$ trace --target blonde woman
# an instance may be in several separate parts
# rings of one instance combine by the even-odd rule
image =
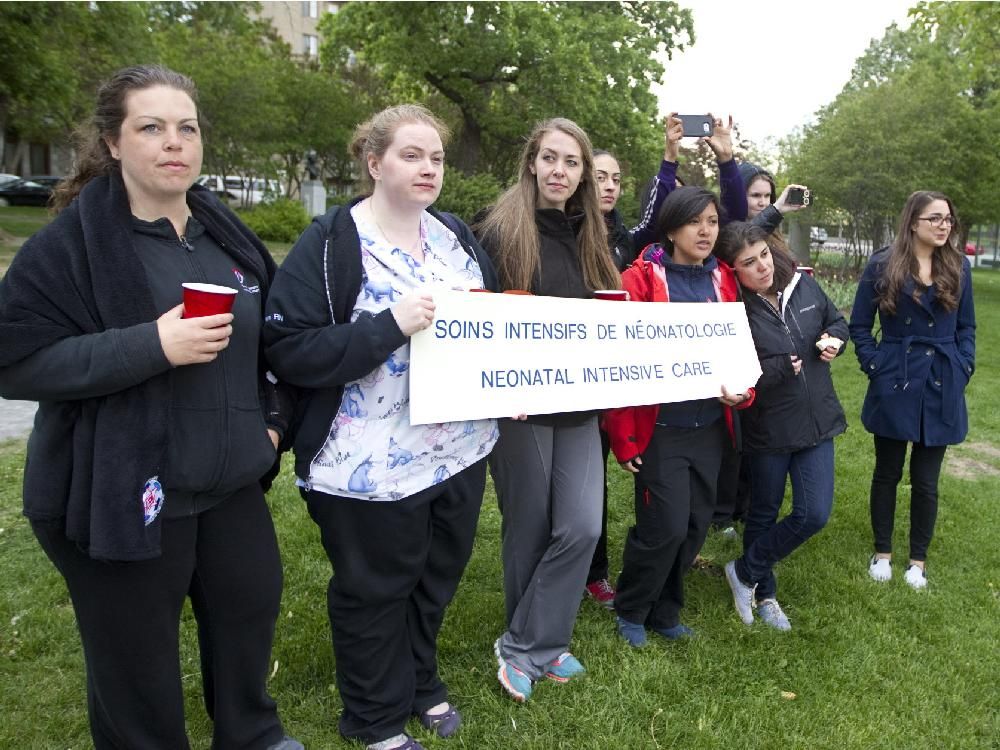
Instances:
[[[409,419],[409,336],[430,326],[434,317],[433,288],[495,288],[492,266],[468,228],[454,217],[430,209],[443,186],[445,126],[423,106],[399,105],[382,111],[356,129],[352,152],[372,184],[370,194],[329,212],[305,230],[278,273],[267,310],[265,333],[273,368],[288,382],[309,390],[309,401],[295,439],[296,475],[334,571],[328,590],[328,608],[337,665],[336,680],[343,704],[338,730],[344,737],[365,742],[370,750],[419,750],[422,746],[404,730],[410,715],[443,738],[456,733],[462,720],[437,672],[436,636],[471,553],[485,484],[486,458],[497,438],[494,420],[411,426]]]

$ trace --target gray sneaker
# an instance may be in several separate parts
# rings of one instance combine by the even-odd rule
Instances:
[[[726,579],[732,591],[735,607],[742,621],[747,625],[751,625],[754,619],[753,614],[753,603],[756,586],[750,587],[741,582],[735,570],[735,561],[731,561],[724,566]]]
[[[782,631],[791,631],[791,626],[789,621],[776,599],[772,598],[768,598],[758,602],[757,609],[758,614],[763,622],[776,629]]]

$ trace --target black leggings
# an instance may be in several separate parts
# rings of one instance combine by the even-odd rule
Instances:
[[[910,460],[911,499],[910,504],[910,560],[924,561],[932,538],[937,515],[939,475],[947,446],[926,446],[921,443],[913,443]],[[876,462],[871,485],[870,508],[876,553],[891,553],[896,503],[897,487],[902,477],[908,442],[875,435],[874,439]]]

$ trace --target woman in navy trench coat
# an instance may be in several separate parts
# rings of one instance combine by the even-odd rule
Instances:
[[[869,573],[877,582],[891,579],[891,549],[897,486],[901,478],[908,444],[912,444],[910,464],[911,496],[910,556],[904,578],[914,590],[926,587],[924,565],[937,514],[938,479],[947,445],[963,442],[969,427],[964,392],[975,366],[975,317],[969,264],[960,250],[958,221],[952,202],[943,194],[920,190],[910,196],[903,210],[895,242],[872,256],[858,286],[850,322],[850,332],[861,368],[870,379],[862,411],[862,423],[874,436],[876,462],[871,485],[870,503],[875,552],[869,563]],[[876,313],[881,331],[880,341],[872,335]]]

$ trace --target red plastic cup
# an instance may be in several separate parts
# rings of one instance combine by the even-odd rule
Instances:
[[[629,301],[629,293],[625,290],[595,290],[593,294],[595,299],[613,301]]]
[[[212,284],[187,282],[182,284],[183,290],[184,318],[200,317],[231,312],[238,290],[232,288]]]
[[[799,271],[805,273],[810,276],[814,276],[814,271],[813,267],[805,266],[798,266],[797,269]]]
[[[491,290],[490,290],[483,288],[471,288],[467,290],[468,292],[477,293],[491,293]]]

